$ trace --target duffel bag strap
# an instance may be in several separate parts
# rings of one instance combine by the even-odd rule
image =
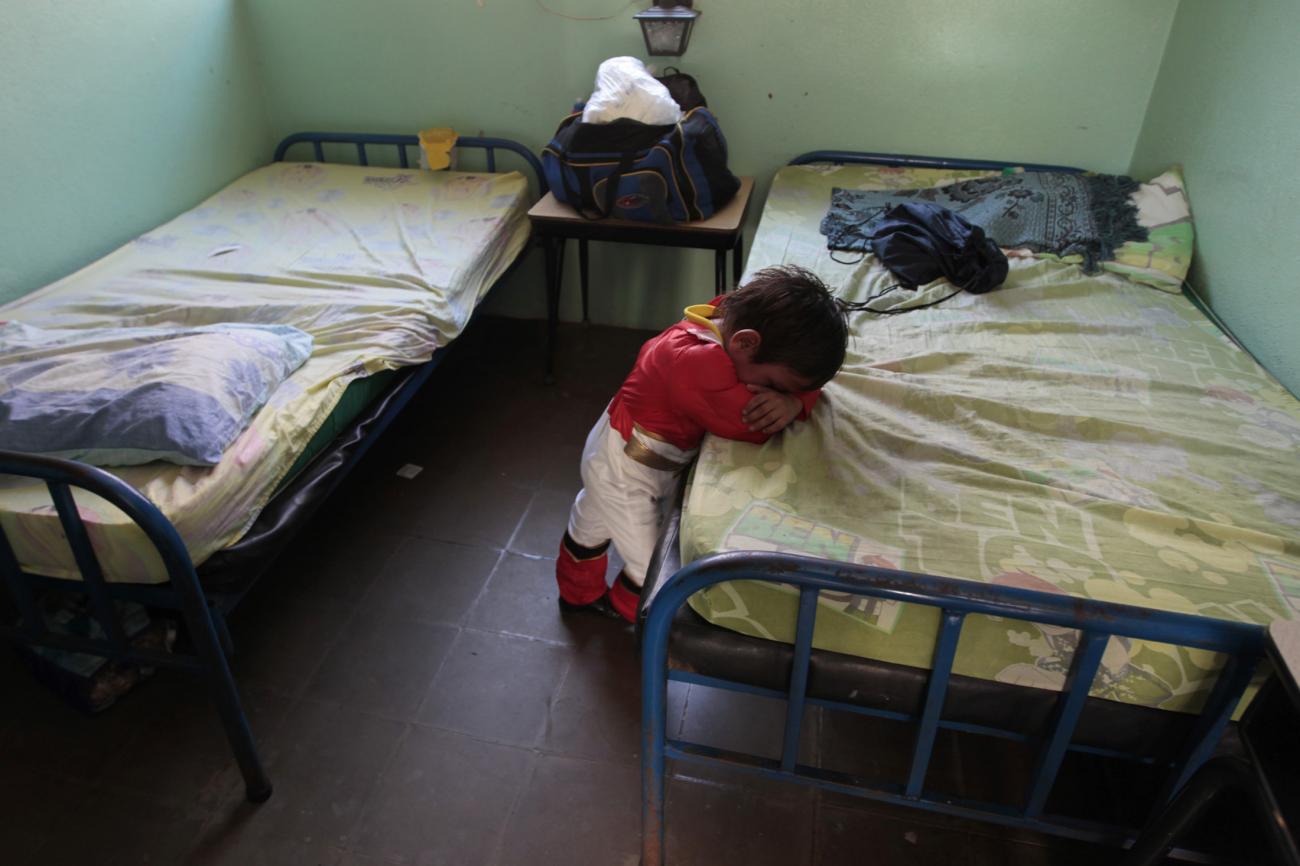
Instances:
[[[576,212],[586,220],[599,220],[599,215],[594,216],[587,213],[582,204],[584,198],[571,184],[568,171],[564,170],[568,167],[562,164],[560,174],[566,197]],[[584,172],[581,176],[584,181],[588,178]],[[583,183],[583,186],[589,188],[589,183]]]
[[[560,173],[566,196],[578,214],[586,220],[593,221],[608,217],[612,214],[617,197],[617,190],[622,177],[634,165],[636,158],[635,152],[626,152],[621,155],[617,168],[606,178],[606,189],[603,204],[596,199],[588,172],[574,172],[579,178],[583,190],[581,194],[573,188],[568,174],[562,165]],[[581,203],[588,200],[592,202],[594,214],[588,212]]]
[[[620,159],[618,167],[614,170],[606,181],[605,200],[603,210],[597,205],[603,217],[608,217],[613,213],[618,194],[618,187],[624,174],[632,168],[636,157],[635,153],[625,152]]]

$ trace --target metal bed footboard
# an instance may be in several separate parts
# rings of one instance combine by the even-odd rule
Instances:
[[[71,461],[0,450],[0,474],[34,478],[45,481],[82,579],[80,583],[23,572],[6,535],[0,526],[0,572],[21,617],[16,625],[0,622],[0,636],[32,646],[92,654],[128,664],[162,667],[197,673],[208,682],[225,731],[245,782],[247,799],[261,803],[271,796],[272,786],[259,757],[228,663],[232,643],[219,615],[211,610],[182,539],[161,511],[136,490],[104,470]],[[146,535],[163,562],[170,582],[155,587],[106,582],[71,489],[78,488],[97,495],[125,513]],[[141,601],[153,607],[179,611],[187,626],[194,654],[182,655],[133,648],[125,635],[114,601]],[[57,634],[49,629],[33,590],[41,588],[83,592],[89,600],[91,612],[106,639]]]
[[[1071,744],[1072,736],[1110,638],[1118,636],[1224,653],[1225,664],[1178,758],[1169,765],[1159,802],[1170,799],[1213,753],[1262,656],[1267,632],[1260,626],[1014,588],[779,553],[735,552],[710,556],[685,566],[655,590],[642,633],[642,684],[643,866],[664,864],[665,759],[724,765],[765,776],[893,803],[1091,841],[1122,845],[1134,836],[1136,827],[1113,827],[1045,813],[1047,799],[1067,751],[1090,751]],[[1050,725],[1036,738],[1037,760],[1031,784],[1019,807],[963,799],[926,788],[926,776],[938,730],[950,729],[1025,741],[1016,731],[945,721],[942,712],[963,621],[968,614],[982,614],[1079,630],[1079,640]],[[920,714],[911,715],[808,696],[807,689],[818,594],[825,590],[935,607],[942,613],[929,682]],[[799,596],[792,672],[785,692],[668,668],[669,641],[674,615],[693,594],[714,584],[738,580],[762,580],[794,586]],[[667,738],[667,682],[671,680],[787,700],[783,745],[780,760]],[[808,705],[915,723],[917,730],[906,784],[875,782],[840,772],[797,763],[801,724]]]

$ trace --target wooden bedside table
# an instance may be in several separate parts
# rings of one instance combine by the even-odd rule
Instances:
[[[570,206],[560,203],[550,192],[528,211],[533,230],[542,237],[546,256],[546,283],[548,316],[547,377],[552,376],[565,243],[570,237],[578,240],[580,278],[582,301],[582,322],[588,322],[588,242],[592,240],[714,250],[717,294],[727,291],[727,250],[732,252],[732,283],[738,282],[742,266],[743,252],[742,229],[753,189],[753,177],[742,177],[739,190],[728,204],[708,219],[694,222],[665,224],[615,219],[587,220]]]

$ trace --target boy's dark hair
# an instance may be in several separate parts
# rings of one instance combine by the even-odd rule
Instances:
[[[844,361],[848,336],[847,316],[842,303],[816,275],[798,266],[787,265],[760,270],[744,285],[727,295],[721,305],[726,330],[730,333],[745,329],[754,329],[762,338],[753,362],[782,364],[810,380],[812,388],[821,387],[833,377]]]

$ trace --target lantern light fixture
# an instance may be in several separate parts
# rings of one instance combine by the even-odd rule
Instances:
[[[686,52],[694,23],[701,13],[693,9],[693,0],[654,0],[654,5],[643,11],[636,13],[633,17],[640,23],[648,54],[654,56],[680,56]]]

